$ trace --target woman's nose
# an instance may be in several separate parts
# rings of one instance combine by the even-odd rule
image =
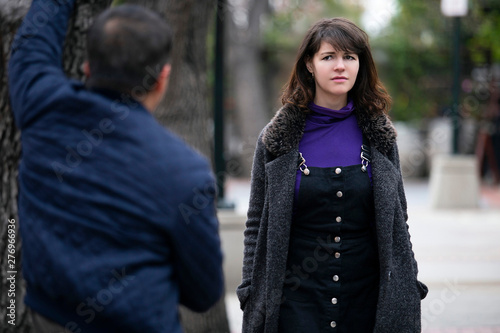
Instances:
[[[339,71],[341,71],[345,69],[344,63],[342,59],[335,62],[334,70]]]

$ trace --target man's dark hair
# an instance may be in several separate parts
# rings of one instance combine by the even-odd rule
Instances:
[[[91,75],[87,82],[88,88],[101,88],[130,93],[143,93],[152,90],[164,65],[168,63],[172,46],[172,32],[169,26],[161,16],[143,7],[135,5],[121,5],[107,10],[98,16],[92,27],[89,29],[87,42],[88,58]]]

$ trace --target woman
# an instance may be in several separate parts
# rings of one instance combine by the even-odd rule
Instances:
[[[391,100],[378,78],[366,33],[346,18],[320,20],[308,32],[300,47],[295,65],[282,97],[283,106],[261,133],[255,153],[252,174],[250,203],[246,225],[243,279],[237,290],[244,316],[243,332],[347,332],[352,333],[375,332],[420,332],[420,301],[427,294],[427,287],[417,280],[417,268],[407,228],[406,202],[399,163],[395,131],[387,115]]]

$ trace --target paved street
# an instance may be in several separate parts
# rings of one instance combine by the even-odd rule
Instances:
[[[430,208],[428,183],[423,181],[407,180],[405,185],[409,209],[409,223],[413,246],[419,265],[419,279],[428,285],[430,291],[427,297],[422,303],[422,324],[424,333],[500,333],[500,187],[485,187],[481,188],[480,208],[471,210],[434,210]],[[249,193],[249,184],[247,180],[230,179],[227,184],[227,200],[236,203],[236,210],[232,212],[220,212],[222,242],[225,253],[225,266],[227,286],[227,294],[226,298],[232,333],[239,333],[241,325],[241,313],[234,291],[241,278],[241,268],[243,245],[243,231]]]

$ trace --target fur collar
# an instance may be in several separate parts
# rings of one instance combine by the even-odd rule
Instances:
[[[298,146],[303,135],[306,118],[306,112],[299,108],[288,103],[278,110],[276,114],[268,125],[264,130],[262,140],[266,147],[273,155],[278,156],[284,155]],[[396,142],[396,132],[392,123],[387,115],[372,115],[355,110],[355,114],[359,126],[364,134],[368,139],[373,147],[377,148],[381,152],[386,154]]]

